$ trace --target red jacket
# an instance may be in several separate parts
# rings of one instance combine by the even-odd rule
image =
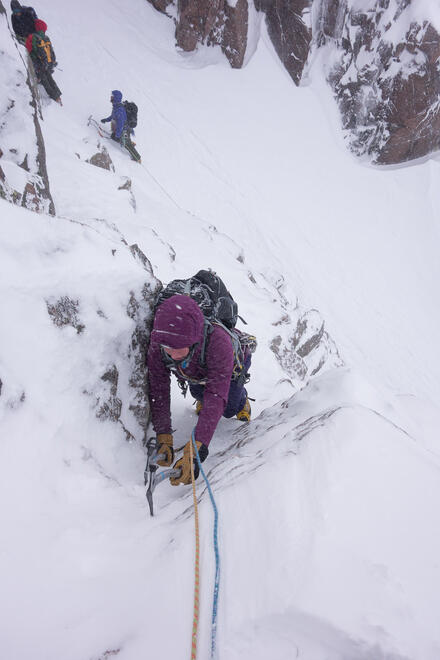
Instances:
[[[26,48],[30,53],[32,50],[32,45],[33,37],[36,31],[37,32],[41,32],[45,33],[47,30],[47,24],[43,21],[39,19],[35,19],[35,32],[27,36],[25,44]]]

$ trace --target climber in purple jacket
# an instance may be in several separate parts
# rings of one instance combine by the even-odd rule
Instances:
[[[170,466],[174,459],[173,440],[170,407],[170,371],[174,372],[178,379],[188,382],[191,392],[198,402],[197,409],[199,416],[195,431],[195,438],[200,460],[204,461],[208,455],[208,447],[221,416],[230,417],[235,415],[242,421],[249,421],[251,412],[246,390],[243,384],[232,379],[234,364],[234,353],[230,335],[221,327],[215,324],[206,344],[205,359],[201,360],[204,332],[204,316],[196,302],[187,295],[174,295],[162,303],[156,311],[147,360],[148,367],[149,393],[153,427],[156,433],[159,454],[165,454],[165,460],[158,462],[164,466]],[[190,441],[185,445],[183,457],[175,463],[174,468],[181,470],[180,476],[169,481],[174,485],[191,483]],[[249,369],[251,358],[250,353],[245,356],[245,369]],[[194,474],[196,479],[199,472],[197,461],[194,459]]]

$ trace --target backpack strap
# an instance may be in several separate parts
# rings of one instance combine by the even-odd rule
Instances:
[[[189,278],[185,283],[184,288],[182,294],[183,295],[191,296],[192,278]]]
[[[214,329],[212,324],[205,316],[204,321],[204,327],[202,345],[199,360],[199,364],[202,368],[206,368],[206,351],[208,344],[210,335],[211,335]]]
[[[202,368],[206,367],[206,352],[210,336],[214,330],[214,326],[219,326],[228,334],[231,340],[233,350],[234,362],[232,377],[232,380],[237,380],[242,378],[244,383],[248,381],[247,374],[244,369],[244,352],[239,337],[235,331],[230,329],[218,320],[209,321],[205,317],[205,324],[203,342],[199,363]]]
[[[43,37],[37,34],[37,49],[41,49],[40,52],[44,51],[45,58],[39,57],[49,64],[53,63],[51,44],[51,42],[49,38],[45,36]]]

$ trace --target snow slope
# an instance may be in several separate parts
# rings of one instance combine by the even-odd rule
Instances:
[[[138,442],[127,443],[121,427],[98,421],[84,391],[116,357],[121,365],[132,326],[123,312],[128,291],[140,288],[146,274],[121,242],[140,245],[161,281],[189,275],[210,265],[222,275],[259,340],[249,392],[256,398],[253,422],[245,428],[235,421],[221,420],[207,463],[221,516],[222,581],[219,620],[219,657],[325,660],[435,660],[440,654],[436,616],[440,592],[438,515],[440,446],[438,441],[440,353],[433,329],[438,318],[439,232],[436,186],[437,160],[404,169],[382,170],[360,167],[342,148],[334,110],[315,63],[309,88],[294,89],[263,35],[246,69],[233,72],[216,50],[184,56],[173,50],[173,23],[142,0],[71,4],[40,1],[37,13],[47,21],[62,70],[55,75],[63,93],[63,108],[43,100],[44,126],[50,182],[58,217],[50,220],[1,202],[1,288],[6,310],[0,328],[1,518],[3,527],[0,614],[0,641],[5,657],[16,660],[137,659],[141,656],[185,658],[189,654],[192,607],[193,521],[189,489],[160,486],[156,492],[157,518],[148,518],[142,476],[145,459],[139,428],[130,426]],[[290,332],[304,309],[318,308],[346,366],[327,370],[306,384],[284,373],[269,347],[287,310]],[[140,107],[136,142],[143,159],[142,168],[108,142],[114,173],[87,164],[99,140],[86,118],[108,116],[110,90],[118,87]],[[213,566],[210,504],[201,496],[202,574],[200,657],[208,657]],[[47,315],[45,298],[65,292],[87,301],[87,324],[96,334],[78,336],[73,328],[56,329]],[[190,405],[174,393],[173,418],[177,445],[184,444],[195,421]],[[97,306],[113,321],[104,327]],[[110,257],[112,249],[119,250],[116,266]]]

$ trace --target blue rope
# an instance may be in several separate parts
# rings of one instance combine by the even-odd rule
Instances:
[[[212,614],[211,645],[211,658],[215,658],[216,646],[217,622],[218,601],[220,580],[220,559],[218,541],[218,511],[210,484],[204,471],[200,460],[195,439],[195,429],[192,430],[192,440],[195,451],[195,455],[198,463],[199,469],[205,481],[214,511],[214,518],[213,539],[216,565],[215,576]]]
[[[156,485],[160,483],[168,476],[166,471],[165,471],[158,473],[156,476],[156,480],[157,484]]]

